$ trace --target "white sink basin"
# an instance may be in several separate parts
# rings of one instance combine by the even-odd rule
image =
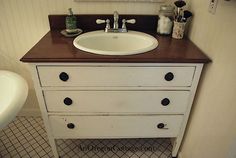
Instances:
[[[73,42],[74,46],[79,49],[84,51],[96,54],[107,55],[129,55],[142,53],[155,49],[158,45],[158,41],[153,37],[145,33],[134,31],[130,31],[126,33],[106,33],[102,30],[98,30],[100,31],[94,31],[86,33],[83,34],[75,38]]]
[[[15,73],[7,71],[1,70],[0,71],[0,90],[1,88],[0,95],[0,129],[4,128],[5,126],[13,120],[24,104],[28,94],[28,86],[26,81],[19,75]]]

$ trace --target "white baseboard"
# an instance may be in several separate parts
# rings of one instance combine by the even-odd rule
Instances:
[[[41,116],[41,113],[39,109],[22,109],[18,114],[17,116],[31,116],[36,117]]]

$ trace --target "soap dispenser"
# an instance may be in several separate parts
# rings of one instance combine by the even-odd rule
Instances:
[[[66,18],[66,22],[65,20],[66,26],[66,32],[69,34],[77,33],[78,31],[76,24],[77,22],[76,17],[73,13],[72,8],[67,9],[69,10],[69,14]]]

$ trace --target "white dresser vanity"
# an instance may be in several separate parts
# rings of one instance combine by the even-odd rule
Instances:
[[[174,40],[168,37],[161,37],[155,36],[159,42],[159,46],[152,51],[138,55],[122,56],[106,56],[87,53],[77,49],[72,45],[72,40],[61,36],[59,32],[52,30],[39,41],[20,61],[31,63],[32,70],[32,75],[42,115],[52,149],[55,157],[59,157],[57,150],[55,139],[96,139],[131,138],[171,138],[173,147],[172,156],[176,158],[182,141],[188,120],[201,73],[204,64],[210,61],[193,43],[186,39],[182,40]]]
[[[129,63],[116,64],[106,63],[83,63],[79,64],[53,63],[33,63],[32,67],[35,86],[45,124],[51,144],[56,151],[55,139],[97,138],[101,139],[106,138],[173,138],[173,151],[172,156],[176,155],[183,137],[184,132],[187,122],[202,68],[203,64],[162,64],[150,63],[146,64],[136,63],[137,64]]]

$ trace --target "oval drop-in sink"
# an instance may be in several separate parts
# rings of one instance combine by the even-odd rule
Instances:
[[[79,49],[88,52],[96,54],[107,55],[129,55],[142,53],[155,49],[158,45],[158,41],[153,37],[145,33],[134,31],[130,31],[126,33],[106,33],[102,30],[98,30],[100,31],[94,31],[82,34],[75,38],[73,42],[74,46]]]

